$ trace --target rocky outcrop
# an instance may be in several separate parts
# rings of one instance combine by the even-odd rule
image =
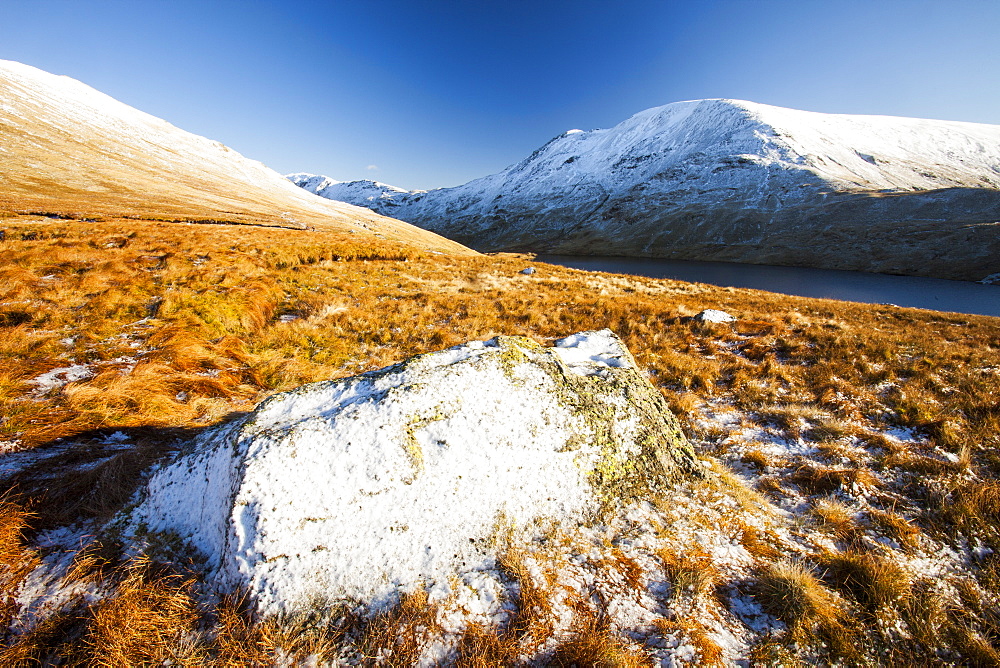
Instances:
[[[554,527],[591,522],[634,500],[665,490],[674,480],[697,472],[695,456],[664,401],[615,334],[604,330],[573,335],[547,349],[524,337],[500,337],[415,357],[388,368],[345,379],[312,384],[271,397],[248,415],[200,437],[174,461],[153,472],[138,504],[115,521],[118,530],[154,543],[181,544],[198,555],[220,589],[247,588],[263,614],[295,612],[344,600],[377,608],[420,586],[444,594],[455,587],[473,587],[484,572],[496,567],[497,554],[508,541],[527,541]]]
[[[698,100],[646,110],[610,129],[563,133],[508,169],[453,188],[409,192],[369,181],[337,183],[306,175],[293,175],[292,181],[318,194],[356,204],[413,223],[480,250],[649,257],[805,266],[978,280],[1000,269],[1000,126],[903,118],[813,113],[733,100]]]

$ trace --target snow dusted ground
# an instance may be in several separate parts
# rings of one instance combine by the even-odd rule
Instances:
[[[539,406],[539,389],[548,382],[522,363],[510,368],[485,363],[499,349],[487,341],[430,354],[374,374],[316,385],[270,399],[246,422],[228,424],[200,443],[201,453],[160,470],[151,478],[151,494],[126,517],[134,536],[159,549],[178,549],[164,530],[195,544],[224,583],[251,582],[268,612],[280,612],[285,602],[297,600],[324,606],[315,591],[337,592],[357,599],[389,601],[393,592],[425,587],[436,610],[432,640],[422,650],[420,666],[450,661],[464,630],[473,622],[504,627],[519,613],[516,604],[529,588],[541,592],[549,608],[535,611],[553,633],[521,658],[541,666],[587,610],[662,666],[701,665],[711,658],[745,665],[753,647],[788,630],[754,598],[751,584],[762,566],[762,543],[774,559],[805,560],[834,548],[838,537],[817,527],[810,514],[818,498],[791,484],[765,496],[754,491],[766,479],[793,479],[797,472],[822,460],[836,466],[864,460],[867,446],[856,435],[819,439],[808,428],[821,414],[803,414],[797,429],[733,407],[724,401],[702,402],[688,426],[699,450],[704,477],[684,480],[664,491],[617,505],[612,513],[594,514],[588,484],[578,465],[587,445],[546,460],[543,444],[566,440],[577,418],[558,403]],[[22,586],[15,629],[25,630],[55,611],[107,595],[95,581],[66,578],[76,555],[103,531],[100,526],[54,528],[36,539],[43,560]],[[899,565],[911,576],[952,595],[978,547],[955,548],[918,533],[909,544],[859,520],[856,540]],[[607,333],[568,336],[550,350],[569,373],[596,377],[635,366],[630,354]],[[836,487],[824,498],[844,505],[859,519],[883,507],[898,481],[877,471],[879,494],[863,482]],[[909,430],[855,425],[861,432],[947,463],[956,459]],[[408,426],[410,450],[385,433],[361,439],[365,426],[394,424]],[[427,378],[448,367],[454,394],[450,400],[426,385]],[[526,526],[516,540],[496,538],[498,508],[509,524]],[[133,447],[125,433],[113,432],[102,438],[106,453]],[[5,457],[1,478],[38,459],[16,453]],[[892,506],[905,518],[918,512],[897,494]],[[234,464],[234,447],[256,457],[250,465]],[[347,644],[339,663],[356,664],[359,655]],[[69,442],[43,455],[55,457],[75,446]],[[615,430],[626,434],[636,425],[620,419]],[[529,444],[525,452],[506,451],[512,441]],[[362,454],[350,444],[371,443]]]

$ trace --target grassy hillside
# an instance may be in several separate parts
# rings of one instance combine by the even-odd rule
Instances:
[[[761,666],[822,662],[996,665],[1000,660],[1000,530],[1000,319],[780,296],[756,291],[593,273],[537,264],[535,275],[520,275],[529,257],[444,255],[393,241],[339,231],[178,224],[152,220],[86,221],[11,214],[0,221],[0,484],[7,491],[0,505],[0,627],[8,628],[0,656],[6,666],[55,660],[91,664],[269,665],[278,660],[351,656],[361,662],[409,665],[436,638],[437,603],[415,594],[373,621],[319,611],[314,619],[256,620],[238,598],[208,598],[193,566],[92,538],[94,528],[128,501],[145,468],[202,429],[248,409],[274,391],[376,368],[418,353],[507,333],[546,339],[608,326],[620,335],[676,411],[713,475],[649,506],[669,522],[639,540],[627,526],[603,538],[607,555],[593,562],[595,600],[564,603],[559,574],[576,568],[553,553],[508,554],[502,566],[519,591],[506,626],[470,624],[456,641],[456,661],[464,665],[508,665],[540,654],[556,665],[648,665],[657,647],[688,646],[690,663],[718,665],[737,658],[724,629],[739,629],[744,657]],[[642,638],[625,632],[592,601],[650,594],[652,583],[661,583],[662,614]],[[733,325],[700,325],[689,317],[705,308],[724,309],[740,319]],[[755,606],[767,623],[753,628],[741,606]],[[568,627],[556,613],[560,605],[577,611]]]
[[[0,140],[0,215],[37,214],[76,219],[152,218],[162,220],[244,224],[301,229],[317,228],[357,234],[370,240],[386,239],[454,253],[466,252],[460,245],[397,220],[375,214],[369,210],[313,196],[292,185],[279,174],[217,142],[184,131],[171,124],[123,104],[71,78],[56,76],[20,63],[0,60]]]

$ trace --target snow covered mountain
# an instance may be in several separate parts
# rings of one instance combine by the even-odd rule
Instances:
[[[469,252],[461,246],[419,228],[374,214],[371,210],[321,199],[295,187],[278,173],[214,141],[183,131],[164,121],[122,103],[72,78],[50,74],[20,63],[0,60],[0,212],[17,213],[42,212],[70,217],[125,216],[262,224],[295,228],[319,227],[351,230],[363,236],[377,236],[453,252]]]
[[[343,183],[309,175],[290,175],[293,182],[315,193],[359,205],[424,227],[481,250],[512,250],[554,253],[643,256],[809,266],[973,279],[1000,271],[1000,126],[892,117],[824,114],[732,100],[715,99],[680,102],[642,111],[611,129],[566,132],[556,137],[522,161],[502,171],[453,188],[409,192],[369,181]]]
[[[400,188],[372,180],[361,180],[350,182],[339,182],[324,176],[302,173],[288,174],[286,178],[302,188],[328,199],[339,201],[363,201],[367,203],[359,206],[374,208],[371,203],[376,199],[383,198],[387,200],[387,204],[391,206],[392,198],[397,195],[406,194],[410,192]]]

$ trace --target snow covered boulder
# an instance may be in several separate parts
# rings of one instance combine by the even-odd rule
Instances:
[[[477,588],[506,540],[528,540],[548,527],[588,522],[632,499],[663,489],[675,478],[696,471],[694,454],[661,396],[637,366],[622,342],[609,330],[573,334],[547,349],[524,337],[500,337],[415,357],[390,367],[349,378],[307,385],[269,398],[248,415],[204,434],[172,462],[153,472],[136,506],[115,521],[126,535],[162,537],[200,553],[210,577],[220,589],[247,588],[263,614],[294,612],[339,601],[352,601],[376,609],[421,586],[445,597],[456,587]]]

